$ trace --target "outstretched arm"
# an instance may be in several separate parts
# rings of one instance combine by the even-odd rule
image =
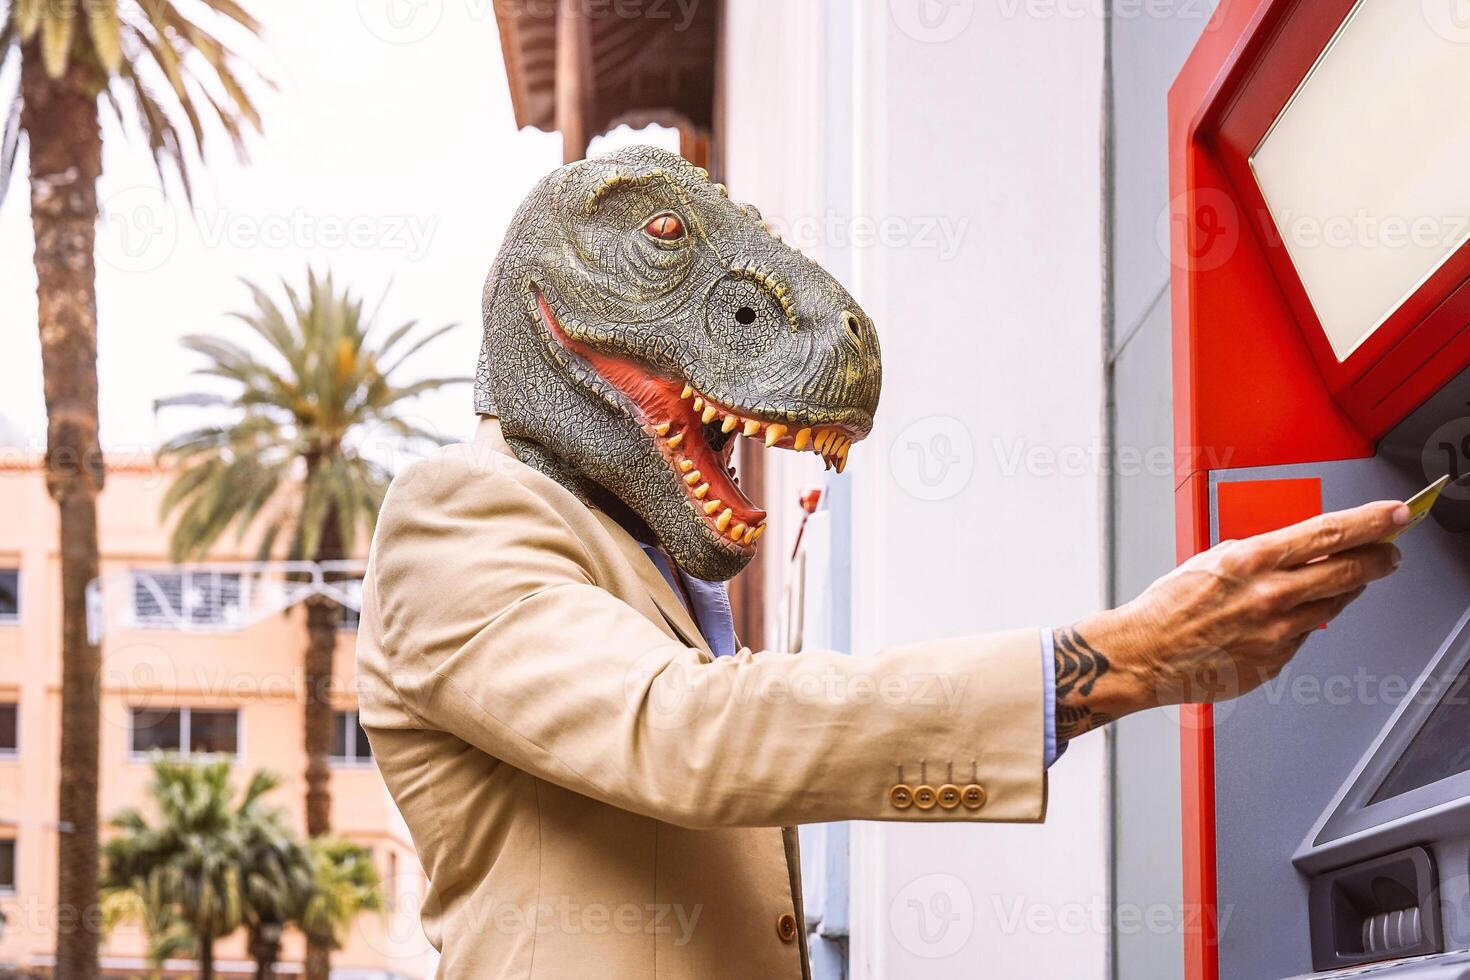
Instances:
[[[1130,713],[1159,705],[1227,700],[1250,691],[1278,674],[1316,629],[1335,618],[1373,581],[1390,575],[1401,560],[1396,546],[1379,542],[1409,520],[1406,504],[1382,502],[1319,517],[1257,538],[1225,542],[1185,563],[1127,605],[1054,631],[1057,737],[1064,741]]]

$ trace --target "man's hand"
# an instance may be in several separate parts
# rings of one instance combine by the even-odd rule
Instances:
[[[1057,736],[1065,740],[1133,711],[1173,703],[1214,702],[1243,695],[1278,674],[1315,630],[1335,618],[1373,582],[1392,574],[1401,559],[1396,546],[1375,543],[1409,522],[1409,507],[1398,502],[1379,502],[1313,519],[1291,527],[1242,541],[1226,541],[1183,564],[1127,605],[1055,631]]]

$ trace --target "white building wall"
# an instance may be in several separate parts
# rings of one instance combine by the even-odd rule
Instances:
[[[884,352],[885,386],[877,431],[854,450],[846,479],[852,495],[852,581],[833,584],[851,590],[853,653],[929,637],[1063,623],[1101,606],[1105,594],[1102,510],[1103,400],[1101,142],[1103,22],[1083,4],[1032,4],[1019,0],[735,0],[726,4],[725,172],[734,196],[757,204],[797,245],[835,270],[877,322]],[[1044,826],[922,826],[854,824],[850,975],[863,978],[1102,977],[1108,974],[1108,799],[1105,737],[1079,739],[1052,771],[1050,809]],[[778,518],[771,534],[788,549],[796,491],[821,478],[806,460],[774,453],[766,501]],[[772,548],[771,609],[778,610],[784,555]]]

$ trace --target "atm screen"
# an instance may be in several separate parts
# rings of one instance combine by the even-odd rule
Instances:
[[[1470,811],[1470,612],[1464,614],[1366,755],[1349,786],[1332,808],[1312,843],[1316,846],[1381,827],[1416,820],[1428,811],[1451,807],[1456,810]]]
[[[1470,770],[1470,691],[1470,665],[1461,668],[1402,754],[1392,766],[1373,796],[1367,801],[1371,805]]]

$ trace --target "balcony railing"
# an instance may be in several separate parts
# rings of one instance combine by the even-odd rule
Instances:
[[[89,641],[99,644],[107,633],[119,629],[151,629],[212,633],[238,632],[316,595],[328,597],[355,614],[360,611],[364,560],[326,562],[283,561],[182,564],[130,569],[94,580],[87,588]]]

